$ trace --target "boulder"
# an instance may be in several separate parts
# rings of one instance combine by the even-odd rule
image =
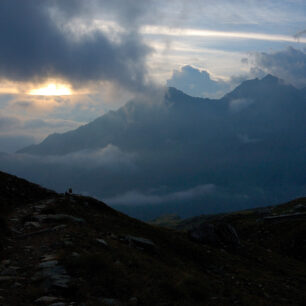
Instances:
[[[108,247],[108,244],[104,239],[98,238],[95,240],[101,245],[105,247]]]

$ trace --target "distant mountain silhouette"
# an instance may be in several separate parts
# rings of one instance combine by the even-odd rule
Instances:
[[[4,158],[0,159],[0,165],[3,169],[23,176],[57,190],[61,190],[66,181],[70,181],[74,189],[106,199],[111,204],[134,216],[142,218],[152,218],[162,213],[176,213],[183,216],[232,210],[254,206],[257,203],[270,204],[288,200],[305,194],[306,179],[305,175],[306,167],[305,159],[306,149],[306,91],[298,89],[271,75],[261,78],[246,81],[222,98],[216,100],[191,97],[174,88],[168,88],[162,103],[146,103],[139,101],[131,101],[116,111],[112,111],[77,129],[63,134],[51,134],[42,143],[19,150],[20,155],[16,159]],[[135,208],[134,204],[141,205],[141,209]]]
[[[258,139],[265,141],[286,138],[291,144],[296,137],[302,135],[306,130],[305,118],[306,110],[305,100],[306,96],[305,90],[299,90],[290,85],[286,85],[283,81],[271,75],[268,75],[261,80],[257,79],[246,81],[221,99],[217,100],[205,99],[192,97],[172,87],[169,88],[166,94],[164,103],[155,105],[132,101],[116,111],[112,111],[75,130],[60,134],[49,135],[42,143],[25,148],[17,152],[42,155],[60,155],[83,150],[103,148],[110,144],[115,145],[125,150],[129,150],[162,148],[169,145],[169,140],[183,144],[200,143],[204,144],[209,140],[222,141],[224,146],[236,144],[237,140]]]

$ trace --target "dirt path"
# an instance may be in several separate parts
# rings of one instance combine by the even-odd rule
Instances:
[[[58,306],[69,305],[77,305],[65,298],[65,292],[71,279],[64,267],[59,264],[58,259],[62,249],[69,244],[69,235],[65,233],[66,220],[74,220],[81,223],[80,219],[65,215],[47,214],[43,212],[48,210],[57,199],[51,197],[50,199],[34,203],[24,208],[17,208],[9,218],[8,223],[11,234],[4,252],[5,258],[0,265],[0,305],[33,305],[37,304]],[[33,296],[33,300],[31,302],[31,296]]]

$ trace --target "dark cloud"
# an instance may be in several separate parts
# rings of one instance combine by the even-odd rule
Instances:
[[[298,49],[291,47],[288,48],[274,52],[254,52],[247,58],[242,58],[241,62],[247,65],[248,64],[250,68],[249,71],[238,75],[232,76],[230,82],[233,85],[237,85],[244,81],[256,78],[262,78],[268,74],[274,75],[287,83],[291,84],[298,88],[302,88],[306,86],[306,49]],[[297,34],[302,35],[303,31]]]
[[[105,0],[96,0],[94,2],[96,7],[102,10],[107,11],[107,14],[112,14],[116,20],[120,20],[118,22],[130,28],[134,28],[139,26],[144,23],[148,23],[151,21],[156,21],[155,17],[157,12],[156,7],[156,2],[150,0],[146,1],[132,0],[111,0],[113,1]]]
[[[254,55],[255,61],[255,68],[260,71],[261,70],[265,72],[276,76],[298,87],[302,87],[306,86],[306,54],[305,50],[299,50],[292,47],[288,47],[287,49],[280,51],[272,53],[257,53]]]
[[[171,79],[167,80],[167,85],[173,87],[177,88],[192,96],[205,97],[214,97],[212,98],[220,97],[226,93],[229,89],[229,85],[225,82],[218,80],[213,80],[208,72],[204,70],[200,70],[191,66],[187,65],[178,70],[174,70]]]
[[[82,0],[47,0],[50,7],[57,12],[58,16],[62,18],[73,18],[82,16],[83,18],[102,17],[106,17],[112,20],[116,20],[119,24],[123,25],[129,29],[135,29],[142,24],[148,22],[148,20],[155,20],[154,16],[157,12],[154,0],[141,1],[137,0],[87,0],[86,2]]]
[[[146,75],[145,58],[152,50],[143,43],[135,28],[134,22],[136,15],[141,13],[142,3],[136,10],[136,1],[118,1],[101,1],[92,1],[86,2],[86,7],[96,8],[106,7],[109,11],[119,8],[116,12],[119,23],[124,21],[125,31],[119,35],[119,39],[114,41],[101,31],[95,30],[74,39],[63,23],[64,18],[67,23],[70,19],[88,14],[90,10],[86,9],[83,1],[72,0],[68,1],[4,0],[0,2],[0,35],[1,39],[0,54],[0,77],[15,81],[36,81],[51,77],[56,77],[68,80],[76,85],[85,82],[104,80],[116,82],[132,90],[139,90],[145,85]],[[126,26],[130,19],[131,27]]]

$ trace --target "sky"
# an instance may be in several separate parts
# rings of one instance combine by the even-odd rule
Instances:
[[[76,0],[1,0],[0,8],[0,152],[13,152],[27,145],[38,142],[51,133],[71,130],[125,104],[128,100],[141,97],[145,100],[158,100],[164,86],[175,86],[191,95],[216,98],[220,97],[244,80],[259,77],[270,73],[299,88],[306,87],[306,0],[265,1],[261,0],[230,1],[220,0],[174,0],[170,1],[154,0],[141,1],[131,0],[90,0],[86,1]]]

